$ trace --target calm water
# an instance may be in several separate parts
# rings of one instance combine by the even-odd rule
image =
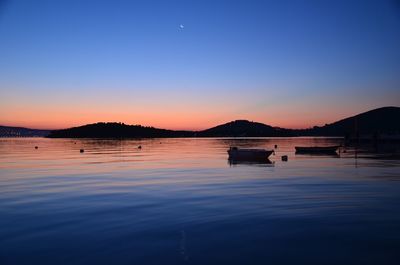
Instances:
[[[135,140],[83,140],[30,138],[26,139],[0,139],[0,264],[266,264],[400,264],[400,161],[380,158],[373,155],[358,155],[357,160],[350,149],[341,157],[294,155],[294,145],[337,144],[339,139],[307,138],[253,139],[169,139]],[[228,164],[226,151],[230,145],[272,148],[277,143],[278,149],[270,164]],[[279,161],[282,154],[289,155],[289,162]],[[78,151],[84,147],[84,154]]]

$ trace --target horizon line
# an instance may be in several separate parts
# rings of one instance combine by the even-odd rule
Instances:
[[[175,129],[156,127],[151,125],[135,124],[129,124],[124,122],[118,121],[100,121],[73,126],[61,128],[55,128],[51,129],[47,127],[37,128],[29,127],[18,125],[14,125],[0,124],[0,126],[10,127],[21,128],[36,130],[45,130],[49,131],[69,129],[71,128],[80,127],[87,125],[101,123],[119,123],[131,126],[135,126],[150,127],[158,129],[162,129],[176,131],[188,131],[197,132],[205,130],[219,126],[225,124],[236,121],[247,121],[252,122],[259,123],[270,126],[274,128],[288,129],[293,130],[301,130],[310,129],[316,126],[321,127],[322,126],[315,125],[307,127],[296,128],[290,127],[284,127],[276,126],[269,124],[257,121],[245,119],[236,119],[221,123],[207,128],[199,129]],[[385,107],[380,107],[372,109],[362,112],[346,117],[338,119],[330,123],[325,123],[323,126],[327,124],[331,124],[345,119],[357,116],[361,114],[380,109],[385,108],[400,108],[396,106],[383,106]]]

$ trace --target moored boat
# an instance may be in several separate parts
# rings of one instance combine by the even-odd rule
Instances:
[[[296,153],[336,153],[336,152],[339,147],[340,146],[318,146],[306,147],[296,146],[295,149],[296,149]]]
[[[231,147],[228,150],[229,159],[238,160],[259,160],[268,159],[269,156],[274,152],[273,150],[259,149],[244,149],[235,147]]]

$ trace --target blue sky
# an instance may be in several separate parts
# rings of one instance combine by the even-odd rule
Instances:
[[[0,120],[0,124],[55,128],[99,121],[119,121],[172,128],[197,129],[239,118],[255,120],[278,126],[303,127],[318,125],[374,108],[389,105],[400,105],[400,5],[393,1],[96,1],[92,0],[74,1],[8,1],[0,0]]]

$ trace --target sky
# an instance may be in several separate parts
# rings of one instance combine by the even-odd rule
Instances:
[[[245,119],[288,128],[304,128],[328,123],[372,109],[385,106],[400,106],[400,1],[314,1],[308,0],[284,1],[168,1],[36,0],[0,0],[0,125],[55,129],[103,121],[113,121],[172,129],[203,129],[237,119]]]

